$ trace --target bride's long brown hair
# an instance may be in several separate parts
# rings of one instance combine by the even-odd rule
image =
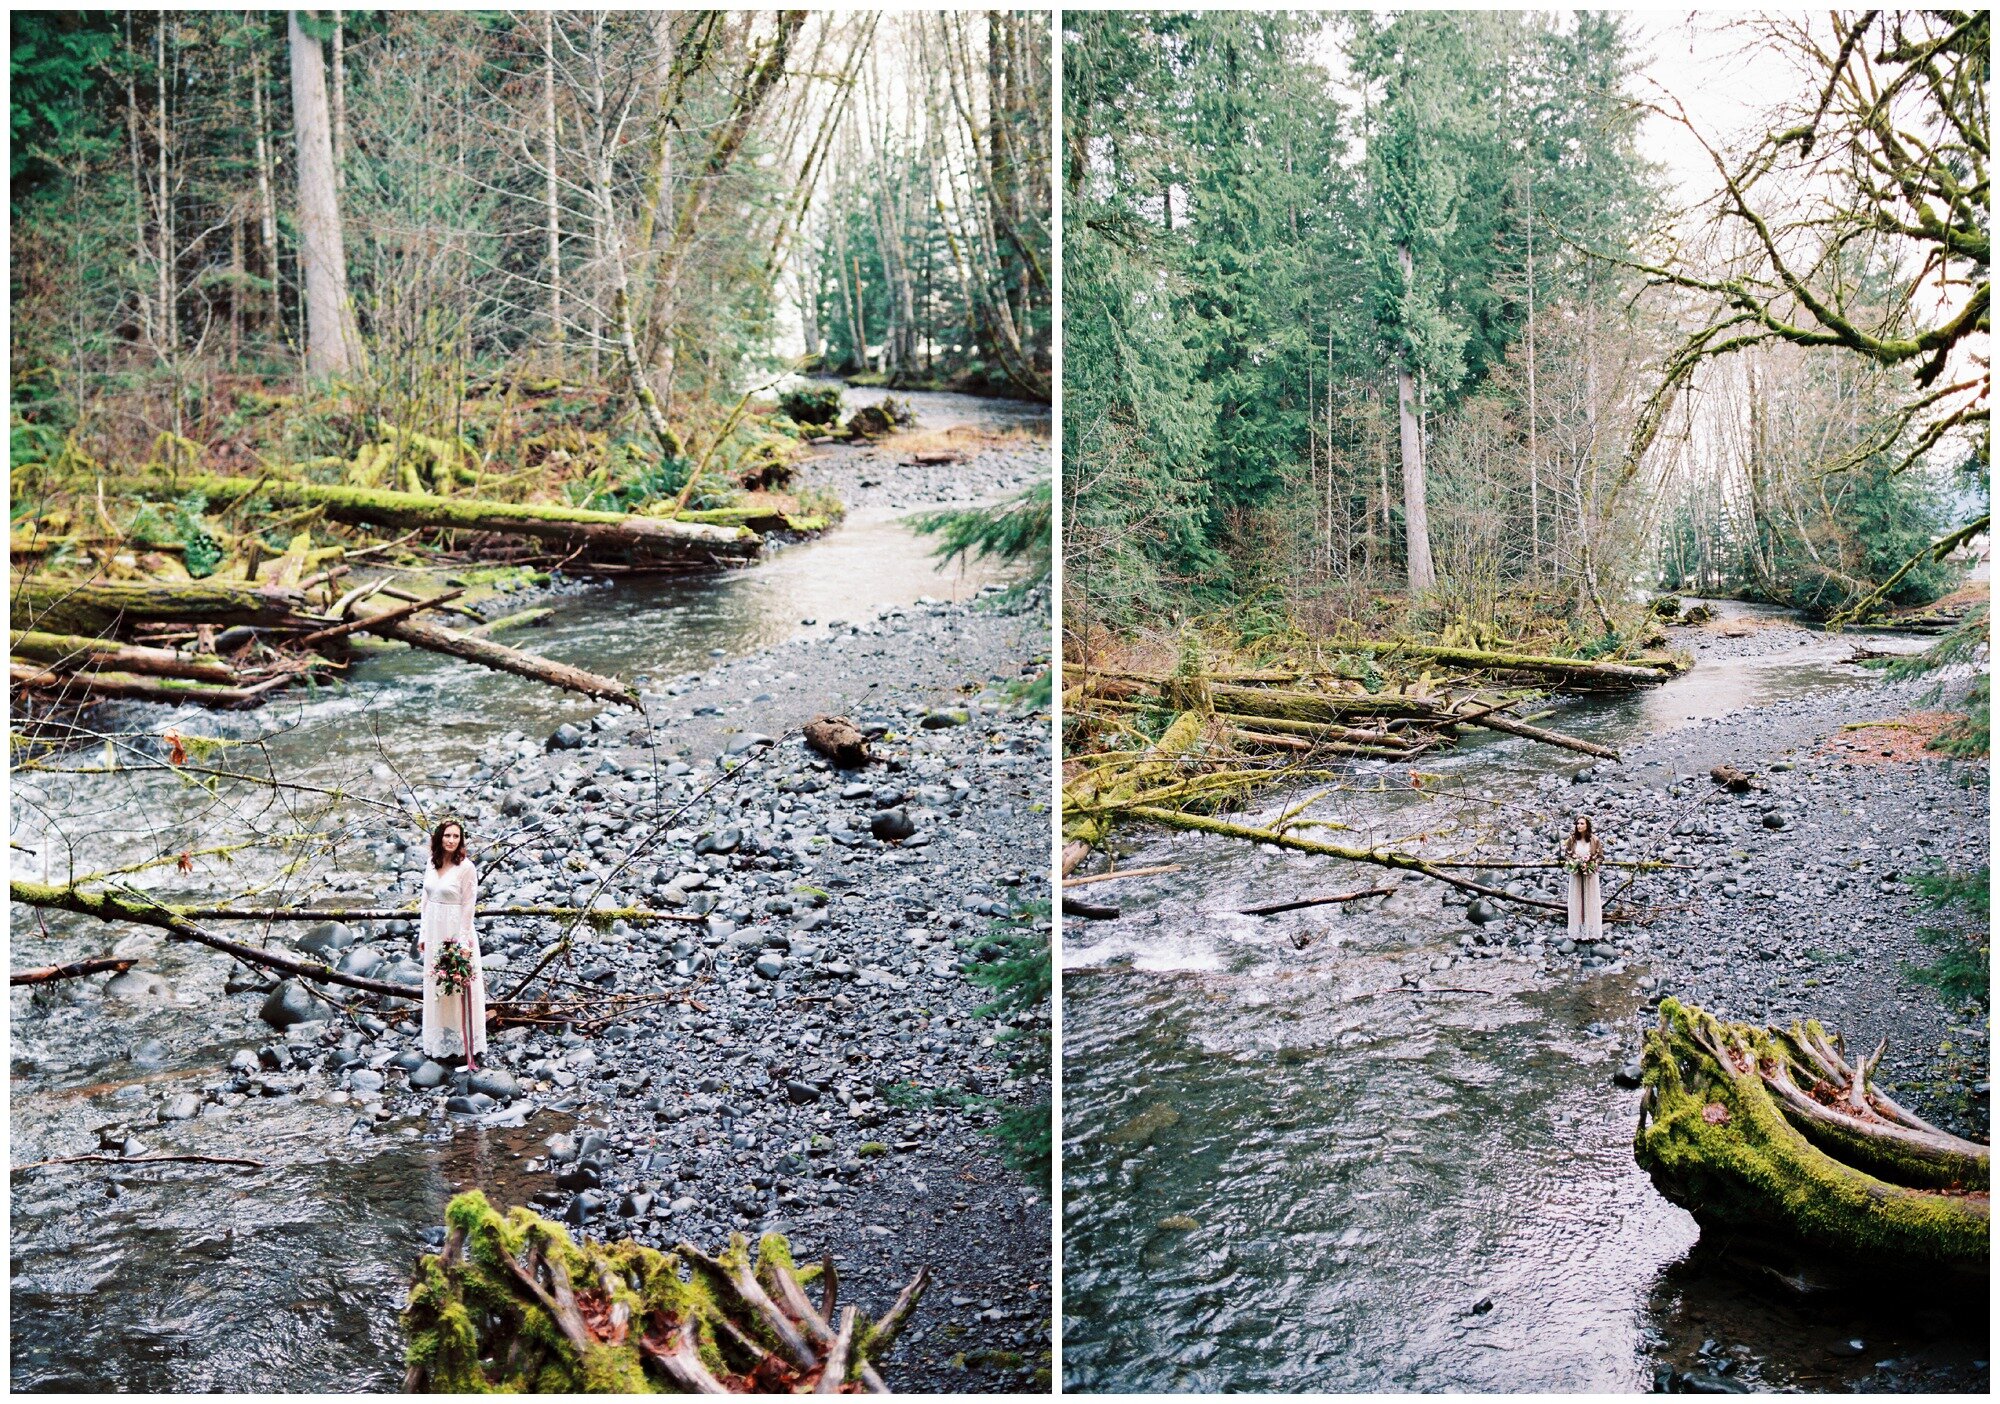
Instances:
[[[440,822],[433,831],[430,842],[432,867],[441,874],[452,863],[460,861],[470,861],[466,845],[465,829],[461,821],[447,819]],[[456,853],[447,857],[443,836],[447,828],[458,828],[459,838]]]
[[[1582,836],[1592,852],[1600,852],[1602,847],[1601,842],[1596,834],[1592,820],[1586,815],[1579,815],[1573,822],[1572,828],[1566,842],[1573,845],[1578,837],[1577,829],[1582,828]]]

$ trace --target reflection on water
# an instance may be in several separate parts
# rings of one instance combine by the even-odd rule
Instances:
[[[1964,1324],[1898,1321],[1860,1295],[1836,1313],[1697,1254],[1694,1221],[1655,1192],[1631,1155],[1637,1095],[1610,1082],[1648,1008],[1631,972],[1545,977],[1537,964],[1504,958],[1448,964],[1464,920],[1416,882],[1368,909],[1321,907],[1266,921],[1235,915],[1256,901],[1360,886],[1352,866],[1200,835],[1146,836],[1120,862],[1130,867],[1179,862],[1181,873],[1117,884],[1122,920],[1064,927],[1064,1373],[1082,1391],[1648,1391],[1661,1363],[1709,1379],[1824,1388],[1984,1388],[1982,1338]],[[1441,804],[1411,793],[1404,767],[1364,765],[1327,810],[1355,826],[1342,842],[1400,841],[1421,830],[1445,839],[1546,807],[1535,783],[1588,763],[1515,738],[1482,736],[1423,764],[1455,798]],[[1705,667],[1645,694],[1569,702],[1551,726],[1615,745],[1750,705],[1854,683],[1845,640],[1815,639],[1802,649]]]

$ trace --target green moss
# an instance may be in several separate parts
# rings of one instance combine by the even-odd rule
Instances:
[[[1838,1256],[1884,1265],[1983,1276],[1987,1267],[1989,1224],[1985,1197],[1943,1193],[1892,1183],[1833,1158],[1787,1121],[1755,1069],[1724,1064],[1703,1045],[1704,1041],[1760,1059],[1782,1056],[1785,1050],[1770,1032],[1724,1023],[1669,998],[1661,1003],[1659,1025],[1645,1036],[1642,1115],[1634,1152],[1663,1194],[1705,1222],[1777,1235]]]
[[[887,1144],[877,1141],[863,1142],[857,1149],[856,1156],[864,1158],[886,1155],[890,1149]]]

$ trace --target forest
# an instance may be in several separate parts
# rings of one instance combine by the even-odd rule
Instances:
[[[1738,24],[1741,45],[1796,64],[1802,83],[1731,148],[1649,82],[1627,18],[1616,15],[1416,14],[1073,14],[1065,17],[1066,601],[1072,638],[1087,618],[1123,625],[1235,606],[1321,624],[1358,615],[1369,592],[1398,587],[1489,619],[1499,593],[1544,592],[1588,635],[1608,634],[1628,595],[1659,588],[1780,602],[1823,616],[1929,602],[1956,583],[1940,552],[1982,532],[1987,473],[1985,94],[1979,15],[1910,16],[1861,74],[1814,25],[1754,16]],[[1684,127],[1713,159],[1713,191],[1675,188],[1637,139],[1647,119]]]

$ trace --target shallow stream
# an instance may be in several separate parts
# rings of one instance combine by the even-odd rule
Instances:
[[[1663,1365],[1729,1389],[1984,1389],[1985,1330],[1855,1294],[1836,1305],[1758,1286],[1698,1252],[1694,1220],[1659,1196],[1632,1157],[1637,1094],[1611,1085],[1648,1005],[1637,968],[1555,975],[1519,956],[1452,962],[1465,920],[1440,921],[1436,897],[1410,884],[1387,902],[1316,908],[1266,920],[1235,913],[1255,903],[1371,885],[1353,866],[1200,835],[1147,837],[1119,854],[1121,867],[1179,863],[1181,872],[1085,890],[1123,908],[1121,920],[1064,924],[1064,1371],[1071,1389],[1090,1391],[1650,1391]],[[1423,760],[1447,798],[1413,796],[1404,766],[1365,763],[1330,810],[1355,827],[1341,843],[1472,835],[1480,826],[1538,813],[1536,782],[1584,768],[1585,757],[1490,733]],[[1706,660],[1689,675],[1634,696],[1567,703],[1552,727],[1616,746],[1764,702],[1857,683],[1847,641],[1830,637],[1776,656]],[[1725,603],[1724,617],[1759,613]]]
[[[255,1159],[262,1168],[187,1163],[129,1166],[82,1162],[13,1174],[11,1380],[14,1390],[168,1392],[392,1391],[400,1388],[402,1342],[396,1318],[415,1261],[453,1192],[475,1183],[521,1203],[530,1189],[520,1163],[571,1121],[480,1128],[411,1121],[351,1141],[352,1108],[286,1098],[245,1103],[228,1116],[152,1125],[163,1087],[215,1080],[246,1034],[210,1026],[200,1011],[222,997],[224,957],[139,936],[146,967],[175,985],[176,1003],[162,1007],[106,1001],[33,1013],[29,989],[11,995],[11,1149],[13,1165],[97,1151],[99,1130],[128,1120],[152,1153]],[[823,537],[776,550],[755,565],[717,575],[631,582],[557,599],[552,619],[509,640],[595,671],[650,678],[654,687],[839,621],[860,621],[922,597],[965,600],[1006,574],[989,563],[938,568],[932,546],[886,510],[860,510]],[[477,754],[491,738],[515,729],[537,738],[600,710],[596,704],[452,659],[408,650],[360,662],[348,688],[239,715],[132,709],[121,722],[152,733],[178,723],[194,734],[262,734],[278,771],[297,780],[352,780],[359,756],[394,761],[398,779],[419,785]],[[151,857],[185,793],[172,779],[130,775],[66,779],[59,790],[65,823],[89,834],[84,869]],[[919,429],[1046,427],[1046,407],[963,395],[909,393]],[[50,918],[47,938],[14,942],[17,967],[102,952],[102,927]],[[11,855],[19,870],[40,876],[40,818],[17,797],[12,827],[30,851]],[[276,861],[250,852],[239,860],[244,884],[268,877]],[[51,878],[62,880],[64,855],[53,853]]]

